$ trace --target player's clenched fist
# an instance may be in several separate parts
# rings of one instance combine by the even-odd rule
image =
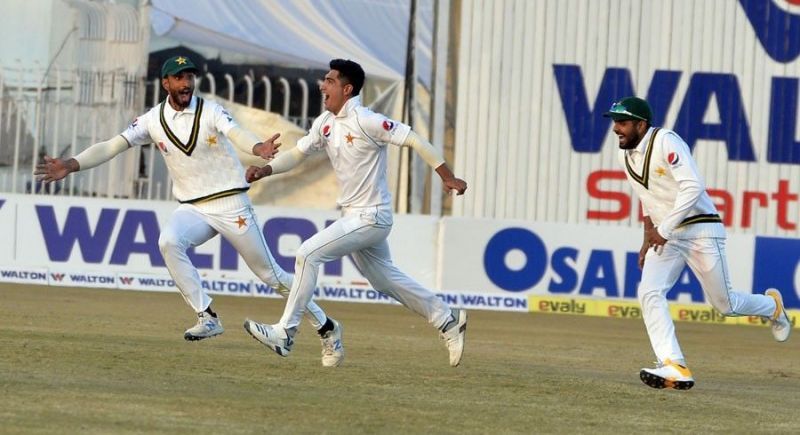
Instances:
[[[268,166],[263,168],[255,166],[249,166],[246,171],[246,180],[248,183],[252,183],[261,179],[269,175]]]
[[[456,178],[449,179],[443,180],[443,188],[449,193],[455,190],[457,195],[463,195],[467,188],[467,184],[463,179]]]

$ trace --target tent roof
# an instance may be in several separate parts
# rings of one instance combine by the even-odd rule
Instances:
[[[368,76],[397,80],[404,78],[410,0],[195,0],[190,3],[180,0],[152,0],[150,18],[154,32],[160,36],[263,58],[266,63],[290,66],[326,69],[331,58],[348,58],[360,63]],[[420,82],[430,84],[433,0],[418,0],[417,50],[417,71]]]

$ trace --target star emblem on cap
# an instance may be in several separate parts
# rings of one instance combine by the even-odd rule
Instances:
[[[182,56],[178,56],[180,57],[176,58],[175,62],[180,65],[183,65],[187,63],[187,58],[186,58]]]
[[[348,133],[345,138],[348,144],[352,144],[353,142],[354,136],[351,135],[351,133]]]
[[[237,221],[235,222],[238,224],[238,228],[242,228],[242,227],[246,226],[246,220],[241,216],[239,216]]]

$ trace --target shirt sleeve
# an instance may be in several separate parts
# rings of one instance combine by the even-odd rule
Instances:
[[[660,224],[658,228],[659,234],[666,239],[670,239],[672,233],[688,215],[699,199],[705,188],[704,182],[701,177],[687,144],[673,132],[667,132],[663,140],[661,155],[674,179],[678,184],[678,189],[673,208]]]
[[[382,114],[372,112],[366,109],[357,114],[359,127],[378,144],[391,144],[397,146],[403,146],[411,129],[408,125],[402,123],[391,119]]]
[[[213,103],[213,123],[216,130],[227,136],[230,130],[239,126],[227,109],[216,103]],[[208,100],[206,100],[206,104],[209,104]]]
[[[325,144],[323,137],[324,135],[329,134],[329,130],[332,128],[331,124],[326,122],[329,118],[329,114],[326,112],[316,118],[308,132],[305,136],[298,140],[296,147],[304,154],[309,155],[321,150],[324,148]]]
[[[121,135],[127,142],[130,146],[140,146],[149,144],[153,142],[148,129],[148,124],[152,115],[152,109],[144,114],[136,118],[121,134]]]

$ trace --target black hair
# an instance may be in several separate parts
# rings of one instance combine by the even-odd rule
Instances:
[[[334,59],[330,61],[329,66],[331,70],[335,70],[339,72],[339,76],[347,83],[353,85],[353,96],[359,95],[361,89],[362,89],[365,79],[365,72],[359,64],[349,59]]]

